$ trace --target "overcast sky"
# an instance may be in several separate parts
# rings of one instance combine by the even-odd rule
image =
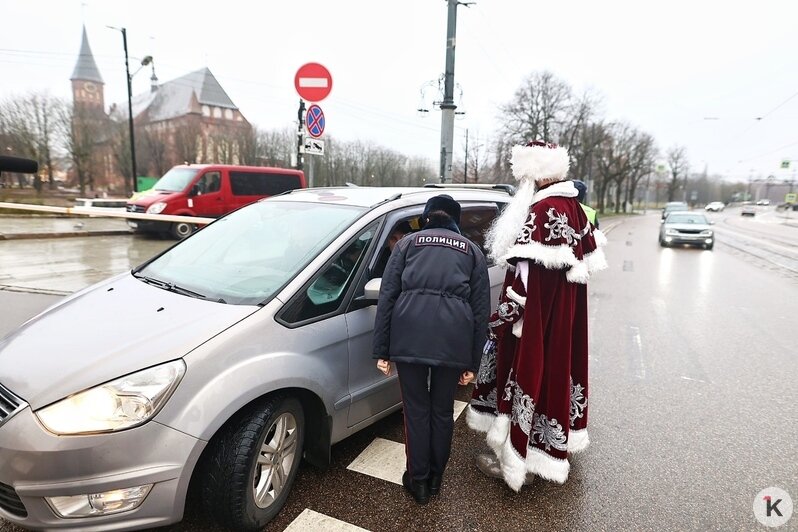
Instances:
[[[798,2],[790,0],[731,1],[699,0],[608,0],[600,1],[478,0],[474,6],[458,8],[455,79],[464,92],[459,109],[467,113],[455,123],[455,157],[462,157],[464,134],[488,136],[498,128],[498,106],[508,102],[525,77],[537,70],[550,70],[579,92],[589,87],[603,96],[606,119],[625,120],[654,135],[663,150],[674,144],[686,145],[693,171],[707,170],[743,180],[753,175],[785,177],[779,161],[798,157]],[[422,100],[422,88],[445,70],[446,0],[261,0],[257,1],[101,0],[0,0],[0,98],[38,90],[65,97],[71,96],[69,77],[77,59],[83,22],[105,83],[106,104],[127,100],[121,34],[106,25],[127,27],[132,64],[151,54],[161,83],[208,65],[248,120],[264,130],[294,126],[299,101],[292,81],[298,67],[307,62],[323,63],[333,75],[333,93],[320,104],[326,114],[327,134],[345,140],[370,140],[409,155],[426,157],[437,167],[440,144],[440,113],[434,110],[421,118],[415,109],[437,97],[431,88]],[[150,71],[146,68],[134,77],[134,94],[148,90]]]

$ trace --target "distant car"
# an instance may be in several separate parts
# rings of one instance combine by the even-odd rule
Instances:
[[[770,205],[770,200],[768,199],[761,199],[756,202],[756,206],[757,205],[767,206]]]
[[[703,247],[704,249],[711,250],[714,245],[714,232],[709,221],[704,214],[691,212],[679,211],[675,211],[670,213],[661,226],[659,236],[659,242],[660,246],[665,247],[678,244],[684,244]]]
[[[720,212],[724,210],[725,206],[726,205],[722,202],[717,201],[709,203],[705,206],[705,210],[708,212]]]
[[[744,205],[741,210],[741,215],[744,216],[755,216],[756,214],[756,207],[753,205]]]
[[[668,202],[663,209],[661,219],[663,222],[671,212],[678,211],[688,211],[689,209],[688,205],[684,202],[677,201],[675,202]]]

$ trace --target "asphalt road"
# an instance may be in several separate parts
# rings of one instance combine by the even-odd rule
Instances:
[[[591,388],[590,449],[573,459],[570,478],[563,487],[538,480],[517,495],[497,481],[480,476],[473,463],[475,453],[486,448],[481,438],[467,428],[462,416],[456,423],[453,454],[440,497],[426,507],[417,507],[396,484],[348,470],[347,466],[378,437],[402,443],[402,418],[400,412],[333,447],[333,466],[325,473],[304,464],[287,505],[266,531],[282,531],[306,508],[369,530],[766,530],[753,518],[752,503],[760,489],[778,485],[798,500],[798,368],[795,330],[798,312],[798,269],[792,261],[798,257],[798,227],[787,225],[770,210],[752,219],[741,219],[736,211],[713,214],[719,240],[713,251],[658,247],[659,213],[627,219],[611,232],[607,252],[610,269],[595,276],[590,284]],[[0,291],[0,334],[58,297]],[[182,523],[160,530],[177,531],[213,531],[202,509],[191,504]],[[20,531],[7,523],[0,523],[0,532]],[[781,529],[798,529],[798,516]],[[0,243],[1,265],[7,256],[6,243]],[[459,399],[468,400],[468,389],[461,389]]]

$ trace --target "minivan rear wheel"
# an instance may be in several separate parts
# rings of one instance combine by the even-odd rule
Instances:
[[[300,402],[296,398],[275,396],[256,404],[229,421],[212,443],[202,482],[202,499],[205,506],[220,524],[235,530],[259,530],[275,517],[285,503],[297,473],[303,451],[305,430],[303,409]]]
[[[175,238],[179,239],[183,239],[191,235],[195,230],[195,225],[190,223],[182,222],[176,222],[171,225],[170,230],[170,234]]]

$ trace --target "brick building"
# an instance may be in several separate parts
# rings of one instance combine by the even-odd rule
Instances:
[[[174,164],[191,163],[220,163],[237,164],[251,161],[250,153],[253,145],[252,127],[208,68],[204,68],[159,85],[153,69],[150,91],[133,97],[133,113],[136,136],[137,168],[139,175],[160,176]],[[127,133],[128,107],[127,102],[112,105],[106,113],[104,99],[104,83],[93,57],[84,26],[80,55],[71,79],[75,109],[80,110],[82,118],[97,126],[92,128],[96,149],[93,154],[93,164],[97,169],[94,181],[96,189],[114,191],[125,190],[124,173],[119,167],[124,158],[129,140]]]

